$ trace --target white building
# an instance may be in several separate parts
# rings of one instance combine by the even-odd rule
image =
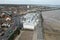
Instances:
[[[37,17],[40,15],[37,13],[29,13],[25,15],[24,18],[26,19],[23,23],[23,28],[26,29],[33,29],[33,31],[35,27],[38,23],[39,19]]]

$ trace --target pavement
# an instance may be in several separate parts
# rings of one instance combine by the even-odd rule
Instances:
[[[15,40],[33,40],[34,31],[26,30],[21,30],[21,32],[17,37]]]

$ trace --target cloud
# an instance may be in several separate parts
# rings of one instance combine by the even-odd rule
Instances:
[[[56,5],[60,5],[60,0],[0,0],[0,4],[47,4]]]

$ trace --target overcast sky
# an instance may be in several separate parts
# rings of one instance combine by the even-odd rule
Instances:
[[[60,0],[0,0],[0,4],[45,4],[56,5],[60,5]]]

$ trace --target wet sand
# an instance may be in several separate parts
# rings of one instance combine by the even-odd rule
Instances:
[[[44,32],[45,38],[45,40],[60,40],[60,10],[56,10],[54,11],[44,12],[43,15],[44,21],[43,26],[44,24],[44,30],[45,34]]]

